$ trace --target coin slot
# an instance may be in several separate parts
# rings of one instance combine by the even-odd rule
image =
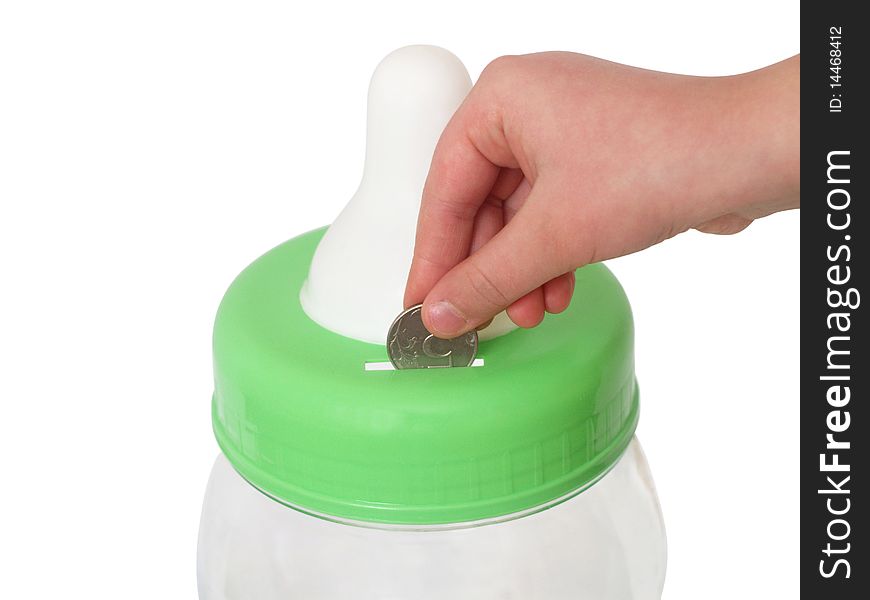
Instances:
[[[364,363],[364,369],[367,371],[389,371],[396,370],[392,363],[388,361],[368,361]],[[483,357],[476,357],[468,367],[483,367],[485,363]],[[427,367],[430,368],[451,368],[449,367]],[[455,368],[462,368],[460,367],[452,367]]]

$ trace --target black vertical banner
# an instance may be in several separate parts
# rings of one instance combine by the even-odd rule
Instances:
[[[818,2],[802,4],[801,143],[802,214],[801,219],[801,492],[801,588],[805,598],[846,600],[870,598],[870,474],[868,459],[870,439],[870,357],[867,328],[870,293],[865,286],[868,268],[867,248],[870,232],[867,137],[870,106],[865,80],[870,66],[867,39],[870,35],[870,22],[857,16],[863,2]]]

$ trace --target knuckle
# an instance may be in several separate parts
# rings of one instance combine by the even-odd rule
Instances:
[[[487,79],[498,78],[515,69],[519,61],[520,57],[513,55],[505,55],[496,58],[488,63],[481,74],[481,79]]]
[[[469,261],[465,273],[468,285],[477,297],[491,308],[501,310],[510,304],[510,299],[501,286],[486,271],[473,261]]]

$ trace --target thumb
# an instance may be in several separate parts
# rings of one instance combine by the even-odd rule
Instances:
[[[523,207],[504,228],[476,252],[454,267],[440,279],[425,298],[422,313],[424,324],[437,337],[452,338],[478,327],[531,291],[570,269],[567,258],[559,255],[558,247],[565,248],[565,243],[549,243],[557,233],[553,226],[553,219],[547,215],[546,205],[533,189]]]

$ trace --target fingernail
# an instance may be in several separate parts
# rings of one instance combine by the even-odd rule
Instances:
[[[457,335],[466,328],[468,322],[456,309],[449,301],[441,301],[432,305],[428,311],[428,320],[437,336],[452,337]]]

